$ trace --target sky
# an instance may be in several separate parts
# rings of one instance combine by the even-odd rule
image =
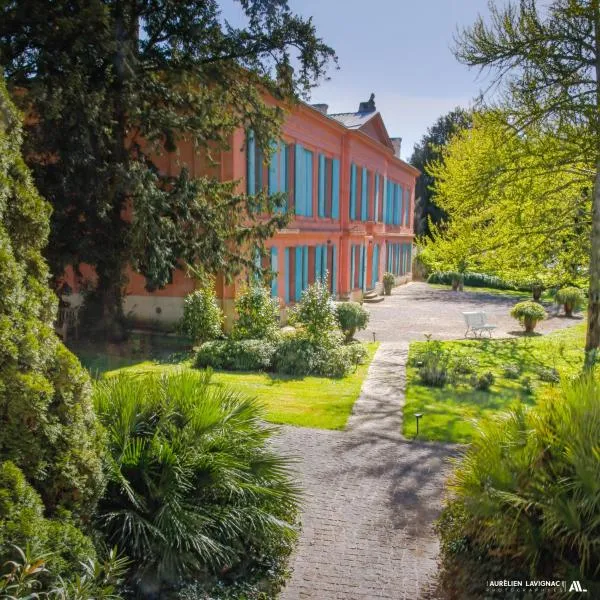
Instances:
[[[478,14],[488,15],[488,0],[288,0],[291,10],[307,17],[312,16],[318,35],[337,52],[340,70],[330,69],[330,81],[323,82],[312,94],[311,103],[328,103],[330,112],[348,112],[356,110],[360,101],[368,100],[371,93],[375,93],[375,101],[391,137],[402,137],[402,158],[408,159],[416,143],[437,118],[457,106],[466,107],[485,85],[485,79],[456,61],[450,49],[458,26],[468,26],[474,22]]]

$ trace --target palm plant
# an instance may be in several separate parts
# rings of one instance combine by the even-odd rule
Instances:
[[[598,583],[600,568],[600,383],[589,376],[549,391],[535,408],[528,410],[521,407],[479,424],[477,434],[456,468],[451,481],[454,496],[444,511],[449,518],[441,521],[442,547],[452,548],[450,537],[463,537],[467,547],[479,549],[490,572],[494,561],[507,561],[518,569],[522,564],[534,575],[562,575]],[[459,536],[451,527],[445,529],[444,522],[457,524],[451,513],[458,510],[462,512]]]
[[[289,547],[296,534],[294,527],[298,492],[289,475],[289,461],[273,452],[268,443],[274,429],[263,422],[261,406],[253,399],[246,398],[228,388],[211,385],[209,372],[176,371],[165,375],[118,376],[99,381],[94,392],[97,412],[107,431],[109,454],[107,491],[99,506],[100,524],[111,544],[116,544],[134,563],[134,579],[143,595],[160,592],[160,588],[190,578],[198,579],[207,574],[233,569],[254,554],[280,552],[282,547]]]

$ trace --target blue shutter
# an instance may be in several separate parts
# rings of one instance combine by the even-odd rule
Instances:
[[[361,244],[359,251],[359,262],[360,266],[359,277],[359,286],[361,290],[365,288],[365,246]]]
[[[300,300],[302,291],[303,289],[302,285],[303,273],[303,247],[298,245],[295,249],[296,256],[295,265],[295,300],[298,301]]]
[[[313,154],[311,151],[305,150],[305,209],[304,216],[313,216]]]
[[[340,183],[340,163],[339,159],[333,159],[332,166],[332,215],[331,215],[333,219],[339,219],[339,205]]]
[[[315,248],[315,280],[319,280],[322,278],[321,267],[322,266],[321,261],[322,248],[319,244]]]
[[[379,245],[373,245],[372,262],[372,269],[371,288],[374,288],[377,281],[378,276],[379,252]]]
[[[332,293],[335,298],[337,291],[337,254],[336,245],[332,245],[332,275],[331,273],[332,280]]]
[[[368,173],[367,168],[363,167],[362,171],[362,175],[361,186],[362,187],[361,194],[361,221],[367,221],[368,217]]]
[[[398,185],[399,193],[399,224],[402,225],[404,224],[404,220],[403,199],[403,189],[401,185]]]
[[[326,167],[326,162],[324,154],[319,154],[318,183],[318,216],[322,218],[325,217],[325,208],[326,204],[325,191]]]
[[[322,247],[321,258],[321,274],[322,278],[326,280],[327,271],[328,263],[328,249],[327,245],[323,245]]]
[[[388,182],[387,177],[383,177],[383,193],[382,222],[387,224],[388,212],[388,205],[387,207],[388,199]]]
[[[350,290],[354,290],[355,272],[355,246],[351,244],[350,248],[351,250],[350,254],[351,260],[351,266],[350,270],[351,274],[350,285]]]
[[[405,225],[408,226],[410,225],[410,191],[409,189],[405,189]]]
[[[290,287],[289,283],[290,271],[290,249],[285,247],[284,258],[284,300],[287,305],[290,301]]]
[[[356,165],[352,164],[351,167],[350,195],[349,216],[351,220],[356,220]]]
[[[272,297],[278,297],[278,273],[279,269],[278,264],[278,249],[275,247],[271,247],[271,270],[274,274],[271,283],[271,293]]]
[[[300,144],[296,144],[295,151],[295,211],[297,215],[304,215],[306,202],[305,195],[305,170],[304,149]]]
[[[400,274],[400,244],[395,244],[396,252],[396,274]]]
[[[279,174],[279,145],[276,141],[271,144],[271,156],[269,165],[268,176],[268,186],[269,194],[274,194],[279,192],[279,180],[278,182]]]
[[[412,243],[408,242],[410,243],[407,243],[407,272],[412,271]]]
[[[308,286],[309,261],[308,258],[308,246],[303,246],[303,262],[302,260],[303,267],[302,276],[303,274],[302,281],[302,285],[304,291]]]
[[[375,174],[375,186],[374,209],[374,221],[377,222],[379,218],[379,202],[380,182],[380,178],[379,174]]]
[[[247,193],[251,195],[256,193],[255,169],[256,151],[256,147],[254,133],[252,130],[247,130],[247,146],[246,150],[247,154]]]

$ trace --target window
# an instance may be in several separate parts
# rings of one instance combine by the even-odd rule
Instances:
[[[339,219],[339,189],[340,183],[339,178],[340,168],[340,164],[338,159],[329,158],[322,154],[319,154],[318,173],[318,217],[325,218]]]
[[[283,276],[285,288],[284,293],[284,299],[286,303],[293,301],[299,301],[304,290],[317,280],[323,280],[327,277],[328,286],[331,293],[336,295],[337,261],[337,250],[335,245],[322,244],[314,246],[298,246],[285,248],[284,257],[284,271]]]
[[[351,289],[363,289],[365,281],[365,246],[361,244],[352,244],[351,246],[350,259]]]
[[[296,144],[295,149],[295,211],[297,215],[304,216],[313,216],[313,152],[303,148],[300,144]]]

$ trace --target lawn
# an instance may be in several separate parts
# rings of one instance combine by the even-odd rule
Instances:
[[[532,293],[528,291],[513,290],[507,289],[501,289],[482,287],[464,286],[464,292],[472,292],[492,295],[512,297],[516,299],[525,300],[532,300]],[[450,285],[440,284],[427,284],[436,289],[451,291],[452,289]],[[553,302],[553,299],[549,291],[544,291],[541,298],[541,302]]]
[[[365,364],[358,366],[355,372],[341,379],[335,379],[320,377],[310,377],[298,378],[253,372],[249,373],[216,371],[213,375],[213,385],[230,385],[239,391],[259,399],[265,406],[267,418],[270,422],[325,429],[343,429],[351,412],[354,403],[358,397],[370,363],[378,347],[378,343],[367,343],[368,358]],[[146,360],[142,358],[121,357],[83,351],[78,353],[83,364],[96,376],[112,376],[121,372],[135,374],[164,372],[180,368],[191,369],[191,360],[174,361]]]
[[[544,376],[540,369],[556,369],[562,378],[576,374],[581,369],[584,355],[585,325],[581,324],[543,336],[526,337],[498,340],[466,340],[442,342],[442,348],[450,352],[455,361],[460,355],[475,358],[477,374],[491,371],[496,378],[489,391],[476,390],[468,382],[468,375],[462,377],[457,385],[447,384],[442,388],[428,387],[421,384],[417,367],[409,366],[407,370],[407,384],[403,431],[410,439],[416,435],[415,413],[422,413],[419,437],[423,439],[456,442],[469,442],[473,431],[473,420],[490,415],[509,406],[516,400],[531,405],[539,392],[552,384],[542,380]],[[409,360],[425,347],[426,342],[416,342],[410,345]],[[518,366],[519,373],[517,378],[509,378],[504,370],[507,365]],[[526,378],[531,381],[532,392],[528,391]]]

